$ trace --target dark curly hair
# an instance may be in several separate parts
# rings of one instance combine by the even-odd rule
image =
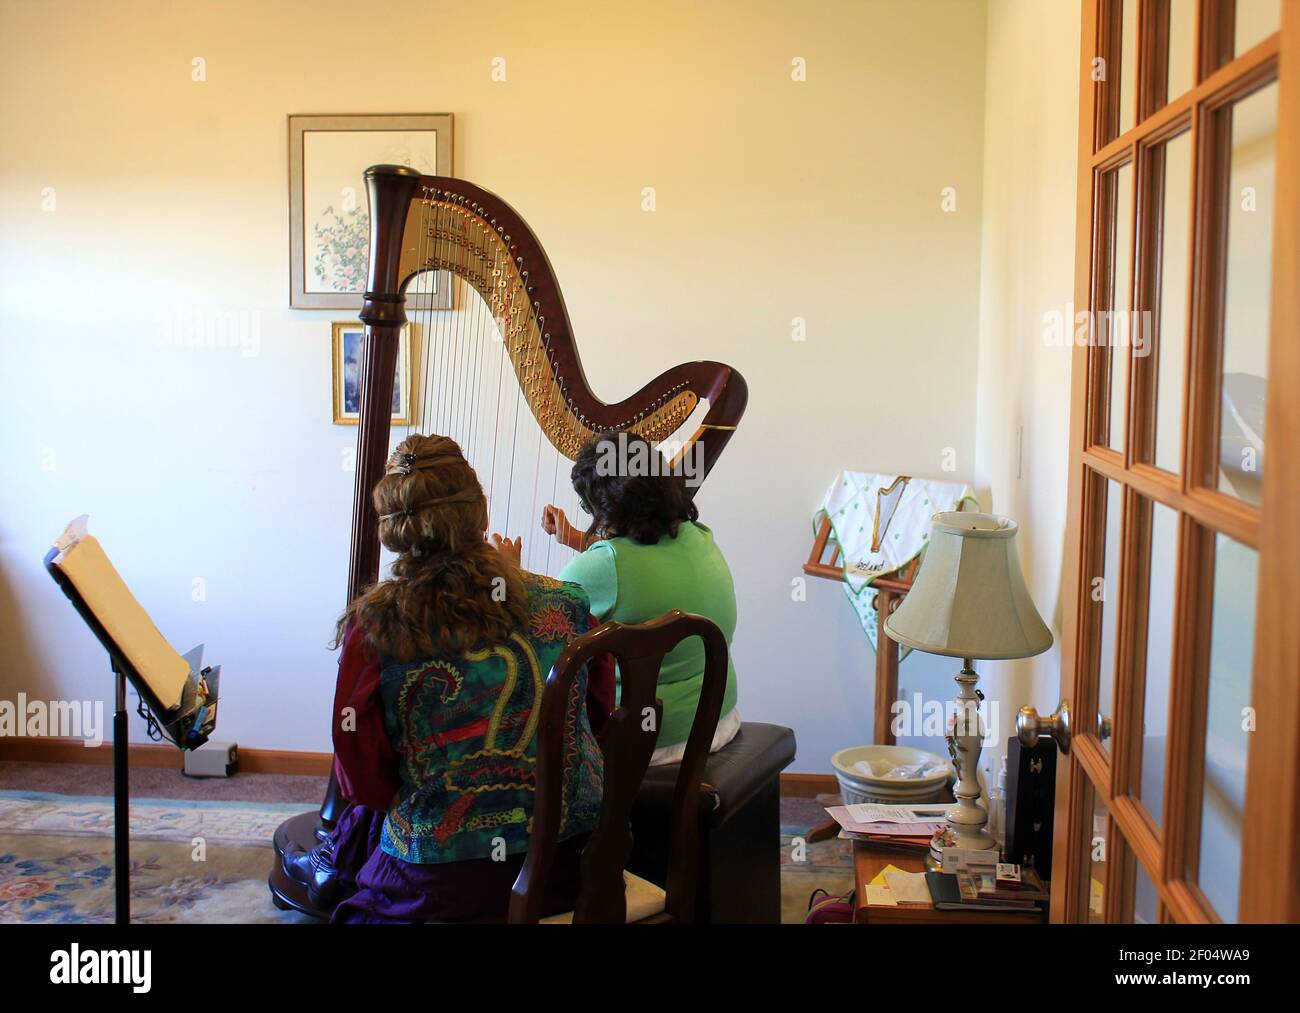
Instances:
[[[682,474],[670,472],[666,459],[645,439],[627,430],[594,435],[582,448],[575,459],[571,477],[583,507],[595,520],[591,531],[599,538],[626,537],[645,545],[655,544],[665,535],[676,536],[681,522],[698,520],[698,511]]]

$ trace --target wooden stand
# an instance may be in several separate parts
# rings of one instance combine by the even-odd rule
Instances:
[[[900,570],[875,578],[865,593],[874,593],[877,616],[874,723],[873,744],[895,745],[891,719],[898,692],[899,645],[885,633],[885,622],[910,590],[919,562],[919,556]],[[843,570],[839,564],[840,548],[833,545],[829,561],[823,561],[831,534],[830,518],[823,515],[809,558],[802,568],[805,574],[844,582]]]

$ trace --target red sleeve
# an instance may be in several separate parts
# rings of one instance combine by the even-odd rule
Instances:
[[[615,706],[616,690],[615,660],[612,654],[602,653],[592,658],[588,663],[587,707],[589,720],[594,734],[600,739],[609,717]],[[589,617],[589,629],[593,629],[600,625],[600,621],[593,615]]]
[[[359,627],[352,625],[346,632],[340,658],[332,720],[332,735],[335,754],[335,772],[344,795],[350,800],[382,813],[387,810],[398,787],[398,757],[385,731],[383,705],[379,690],[381,665],[378,656],[366,645]]]

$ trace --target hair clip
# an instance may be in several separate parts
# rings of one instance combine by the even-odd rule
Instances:
[[[396,456],[400,459],[390,465],[386,470],[386,474],[391,475],[393,474],[410,475],[418,459],[418,454],[407,452],[403,452]]]

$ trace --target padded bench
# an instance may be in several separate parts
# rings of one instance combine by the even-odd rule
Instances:
[[[697,916],[699,923],[780,923],[781,909],[779,837],[779,774],[794,760],[796,745],[793,730],[782,726],[744,722],[733,740],[707,759],[701,803],[701,846]],[[631,816],[634,849],[626,868],[632,873],[665,887],[671,804],[678,768],[675,764],[648,769]]]

